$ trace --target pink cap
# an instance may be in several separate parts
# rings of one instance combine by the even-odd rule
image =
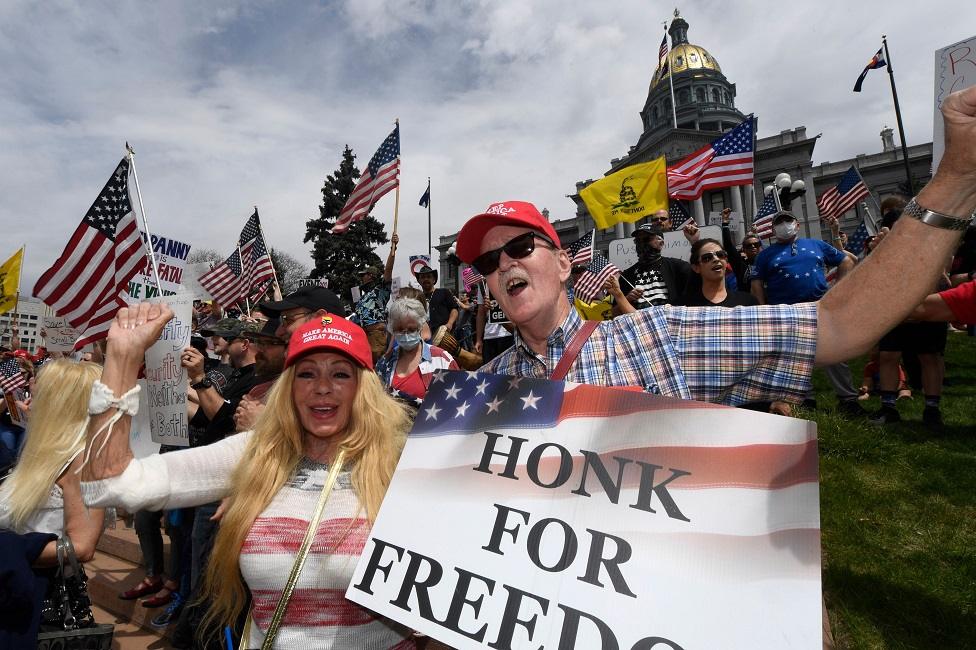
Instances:
[[[486,211],[469,219],[458,234],[456,245],[456,256],[468,265],[480,255],[482,241],[490,229],[496,226],[515,226],[527,227],[548,237],[557,248],[561,248],[559,238],[551,224],[531,203],[520,201],[506,201],[491,204]]]

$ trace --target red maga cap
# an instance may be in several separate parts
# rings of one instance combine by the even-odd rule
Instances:
[[[360,366],[373,370],[372,354],[366,334],[362,328],[346,319],[335,315],[328,315],[315,318],[298,329],[291,335],[284,367],[290,367],[302,356],[308,353],[330,351],[341,353],[349,357]]]
[[[526,227],[539,232],[549,238],[557,248],[561,248],[560,240],[553,227],[532,203],[521,201],[506,201],[491,204],[486,211],[469,219],[458,234],[456,245],[456,256],[469,265],[481,254],[481,242],[490,229],[496,226],[507,226]]]

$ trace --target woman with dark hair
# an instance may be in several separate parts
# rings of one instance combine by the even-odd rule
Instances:
[[[686,306],[716,306],[729,307],[758,305],[758,301],[751,294],[740,291],[729,291],[726,285],[726,274],[729,255],[717,240],[709,238],[699,240],[692,244],[690,258],[691,268],[700,279],[700,283],[690,283],[689,289],[680,303]]]

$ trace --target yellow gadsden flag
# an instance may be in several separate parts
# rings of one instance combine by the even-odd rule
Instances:
[[[668,210],[666,167],[666,160],[662,157],[652,161],[629,166],[591,184],[579,192],[598,228],[606,229],[620,222],[633,222],[648,216],[661,209]]]
[[[0,314],[7,312],[16,307],[17,303],[20,277],[23,255],[23,247],[9,259],[0,267]]]

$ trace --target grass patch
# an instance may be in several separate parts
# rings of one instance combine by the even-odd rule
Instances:
[[[920,390],[911,401],[901,400],[897,405],[904,421],[884,427],[848,420],[824,409],[837,402],[823,374],[817,371],[814,379],[820,411],[799,414],[818,423],[820,451],[821,517],[825,596],[838,647],[859,649],[976,648],[976,338],[950,333],[946,356],[947,385],[941,398],[945,428],[934,431],[920,422],[924,401]],[[857,387],[864,364],[863,359],[851,364]],[[878,398],[861,403],[872,412],[881,406]]]

